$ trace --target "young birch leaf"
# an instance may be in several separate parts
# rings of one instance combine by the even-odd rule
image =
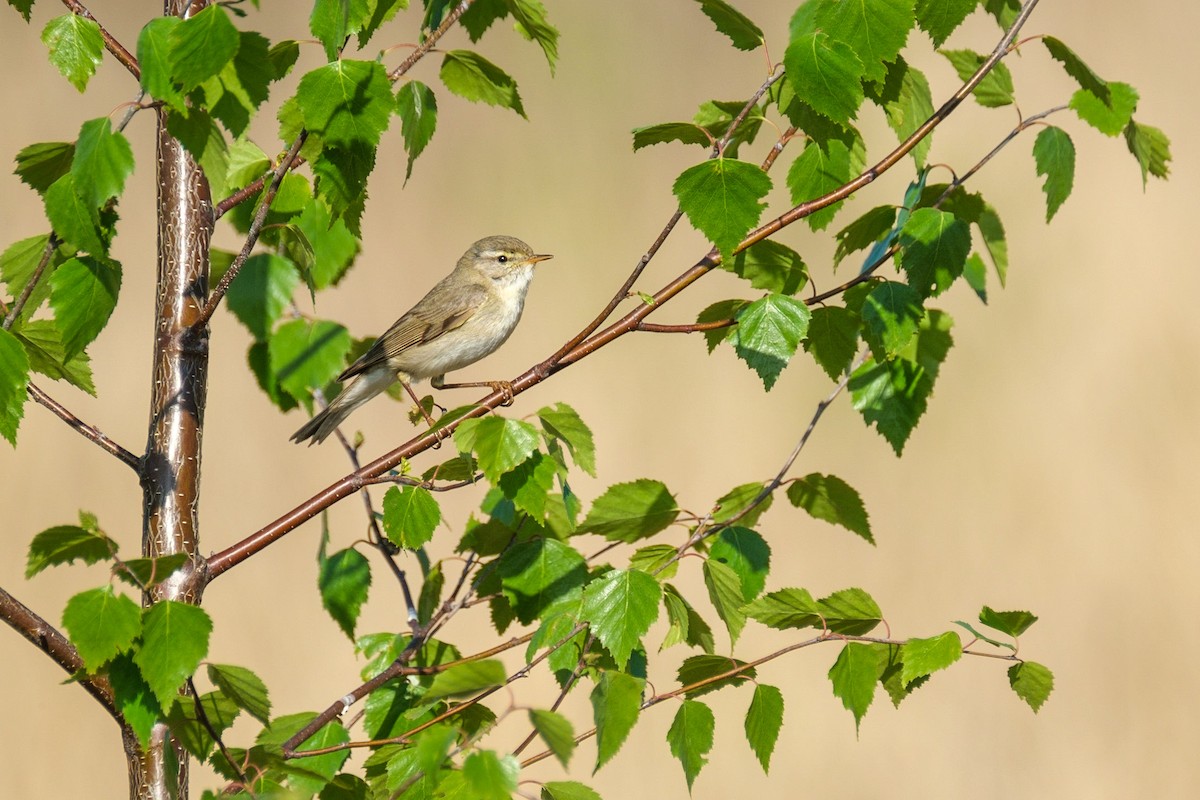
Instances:
[[[713,303],[699,313],[696,321],[701,324],[722,322],[727,324],[722,327],[706,330],[704,334],[707,350],[711,354],[718,345],[732,334],[734,327],[733,322],[742,309],[749,305],[750,301],[738,299],[730,299]]]
[[[592,432],[571,406],[561,402],[551,406],[545,407],[536,412],[547,435],[559,440],[565,444],[577,466],[589,475],[595,478],[595,446]]]
[[[545,520],[550,491],[553,487],[555,478],[558,473],[559,467],[556,461],[538,451],[520,464],[500,477],[498,485],[506,498],[512,501],[516,508],[528,514],[536,520]]]
[[[422,487],[415,486],[393,487],[385,493],[383,504],[383,526],[388,539],[401,548],[416,550],[430,541],[441,519],[440,507],[430,491]]]
[[[979,621],[985,625],[1017,638],[1038,620],[1037,616],[1027,611],[996,611],[985,605],[979,615]]]
[[[985,107],[1001,107],[1015,103],[1014,88],[1011,73],[1004,63],[996,63],[993,68],[980,82],[973,91],[976,102]],[[961,80],[967,81],[987,59],[987,56],[968,50],[941,50],[940,52],[951,64]]]
[[[370,18],[374,10],[374,4],[365,0],[316,0],[309,21],[310,32],[323,44],[326,56],[329,61],[335,61],[348,37],[359,32]]]
[[[68,601],[63,613],[63,623],[88,672],[95,673],[106,663],[131,645],[142,630],[141,610],[138,604],[124,594],[116,595],[110,585],[76,594]]]
[[[328,144],[339,146],[367,145],[373,149],[388,126],[395,103],[385,68],[378,62],[338,60],[311,71],[302,77],[297,88],[296,97],[306,128],[317,134]]]
[[[218,73],[235,57],[241,40],[238,30],[230,20],[224,8],[218,5],[211,5],[174,26],[170,33],[171,45],[170,61],[174,69],[174,78],[187,93]]]
[[[820,306],[812,310],[807,336],[803,344],[804,348],[831,379],[838,380],[850,366],[858,350],[861,319],[856,314],[840,306]]]
[[[422,700],[427,703],[446,698],[473,694],[504,684],[507,674],[504,665],[499,661],[492,658],[460,664],[437,674]]]
[[[1136,89],[1128,84],[1120,82],[1107,83],[1107,97],[1102,99],[1086,89],[1077,90],[1072,96],[1069,105],[1081,120],[1108,136],[1118,136],[1130,122],[1139,100],[1139,95]]]
[[[515,29],[527,39],[537,43],[542,50],[548,64],[552,76],[554,76],[558,57],[558,45],[559,31],[547,21],[545,8],[539,0],[510,0],[508,6],[515,19]]]
[[[684,694],[691,699],[728,686],[741,684],[756,677],[756,670],[752,667],[748,667],[745,662],[722,655],[706,654],[687,657],[677,672],[677,679],[681,687],[695,686]],[[742,671],[724,677],[718,677],[737,669]]]
[[[1125,131],[1126,142],[1130,151],[1138,161],[1145,187],[1148,175],[1163,179],[1167,178],[1169,171],[1168,163],[1172,160],[1169,139],[1163,131],[1155,127],[1141,124],[1131,120]]]
[[[1005,230],[998,214],[991,205],[986,204],[976,223],[1002,287],[1006,284],[1008,261],[1008,251]]]
[[[684,700],[677,711],[667,734],[667,738],[671,752],[680,762],[684,771],[690,793],[695,778],[708,760],[705,756],[712,749],[715,720],[712,710],[705,703],[694,700]]]
[[[93,19],[70,13],[49,20],[40,37],[49,50],[49,61],[81,94],[84,90],[102,59],[103,51],[103,41],[99,26]]]
[[[54,380],[64,380],[91,395],[96,396],[87,355],[83,351],[70,360],[64,360],[60,334],[53,320],[42,319],[31,322],[21,322],[11,330],[25,348],[30,370],[47,376]],[[20,373],[10,373],[11,377]]]
[[[877,360],[892,359],[910,344],[917,333],[924,312],[919,295],[909,286],[895,282],[884,282],[872,290],[864,303],[861,314],[864,324],[864,337]]]
[[[1049,126],[1043,128],[1036,138],[1033,150],[1038,175],[1046,178],[1043,188],[1047,202],[1047,221],[1048,223],[1070,194],[1073,186],[1075,166],[1075,148],[1068,134],[1060,128]]]
[[[176,27],[182,23],[182,18],[171,15],[152,18],[142,29],[137,40],[137,59],[141,71],[140,80],[141,87],[154,99],[163,101],[176,110],[183,110],[186,105],[185,97],[174,82],[173,44],[172,35]]]
[[[735,487],[718,499],[714,506],[712,517],[714,522],[727,522],[736,515],[740,515],[738,520],[744,527],[753,527],[760,517],[770,508],[773,502],[773,495],[769,493],[763,495],[764,486],[763,482],[752,482]],[[755,506],[750,505],[758,501]]]
[[[690,122],[676,122],[672,123],[664,123],[636,128],[632,130],[634,151],[652,145],[676,141],[686,144],[694,144],[708,147],[713,144],[712,138],[699,126]]]
[[[11,445],[16,446],[16,434],[23,414],[29,380],[30,362],[24,348],[19,340],[7,330],[0,329],[0,433]],[[26,577],[31,577],[32,573],[27,568]]]
[[[578,532],[600,534],[609,540],[630,543],[652,536],[670,525],[679,514],[679,507],[667,487],[659,481],[648,479],[640,479],[635,481],[613,485],[597,498],[587,516],[579,526]]]
[[[80,512],[82,526],[67,525],[49,528],[36,535],[30,544],[25,575],[27,580],[50,566],[72,563],[78,558],[88,565],[114,556],[118,548],[117,543],[109,537],[95,525],[93,517],[85,512]],[[7,373],[0,370],[0,379]],[[0,334],[0,342],[5,340]]]
[[[841,125],[848,124],[855,116],[864,99],[862,84],[866,69],[853,48],[821,31],[814,31],[793,38],[784,55],[786,77],[798,98],[820,114]],[[880,77],[884,77],[880,62]]]
[[[763,32],[756,24],[734,7],[723,0],[697,0],[701,6],[701,11],[712,20],[718,31],[728,37],[737,49],[748,51],[758,48],[764,41]]]
[[[747,740],[763,768],[765,774],[769,773],[770,762],[783,722],[784,699],[780,690],[775,686],[758,683],[755,687],[750,706],[746,715],[744,725]]]
[[[142,618],[142,643],[133,659],[162,707],[169,707],[183,681],[190,676],[207,653],[212,621],[204,610],[196,606],[176,601],[162,600],[146,609]]]
[[[552,539],[536,539],[516,544],[500,557],[497,568],[501,581],[502,592],[511,604],[518,620],[524,624],[531,624],[556,602],[582,587],[587,577],[587,565],[582,555],[570,546]]]
[[[745,614],[756,621],[775,629],[787,629],[823,626],[820,607],[807,590],[796,588],[789,588],[770,593],[753,601],[744,607]]]
[[[662,589],[653,577],[638,570],[614,570],[585,586],[581,616],[590,626],[591,631],[611,654],[620,669],[625,669],[631,653],[659,615],[659,605]]]
[[[73,177],[68,173],[60,178],[46,190],[43,198],[47,217],[59,238],[81,250],[101,256],[107,252],[107,245],[100,229],[100,217],[98,208],[84,201],[75,190]]]
[[[298,794],[307,798],[322,790],[335,776],[350,754],[349,749],[336,749],[321,755],[298,758],[288,763],[295,769],[289,771],[288,781]],[[272,756],[279,757],[281,745],[310,722],[315,714],[303,712],[276,718],[257,737],[256,744],[264,746]],[[350,740],[349,733],[336,719],[296,747],[301,751],[313,749],[330,748],[345,744]]]
[[[409,81],[400,88],[396,97],[396,108],[401,120],[401,127],[405,150],[408,156],[406,171],[406,180],[411,177],[413,164],[429,143],[436,129],[437,119],[437,108],[436,97],[429,87],[418,81]]]
[[[117,197],[123,192],[126,180],[134,168],[133,154],[128,141],[123,134],[112,129],[111,121],[105,117],[84,122],[75,145],[75,151],[71,169],[75,190],[83,201],[99,208],[112,198]]]
[[[75,144],[67,142],[45,142],[30,145],[19,151],[15,158],[17,166],[14,171],[20,180],[42,195],[56,181],[71,170],[75,152]]]
[[[720,250],[723,260],[732,260],[734,249],[758,221],[765,206],[760,200],[770,191],[771,181],[765,172],[757,166],[731,158],[718,157],[698,164],[682,172],[673,184],[673,191],[690,222]]]
[[[736,354],[760,376],[766,389],[770,390],[806,335],[811,314],[806,304],[785,295],[768,295],[744,308],[738,315],[738,323],[730,338]]]
[[[987,304],[988,298],[986,284],[986,265],[978,252],[974,252],[969,256],[964,265],[963,272],[963,277],[968,286],[973,290],[982,303]]]
[[[1025,661],[1009,667],[1008,674],[1010,685],[1016,694],[1030,706],[1032,710],[1036,713],[1048,698],[1054,687],[1054,681],[1052,672],[1040,663]]]
[[[597,734],[597,760],[594,771],[598,770],[617,753],[638,719],[645,680],[620,672],[605,670],[590,695]]]
[[[867,96],[883,108],[889,126],[896,134],[899,140],[904,141],[934,114],[931,89],[923,73],[906,63],[901,56],[888,66],[887,78],[882,83],[868,85]],[[923,168],[932,143],[932,136],[926,136],[911,151],[917,167]]]
[[[520,769],[517,759],[510,755],[500,756],[491,750],[474,750],[463,760],[462,771],[470,797],[480,800],[509,800],[517,788]]]
[[[464,421],[454,432],[454,441],[460,452],[473,453],[477,458],[479,467],[489,481],[496,482],[504,474],[530,457],[538,447],[539,437],[533,425],[522,421],[492,416]]]
[[[867,513],[859,493],[837,476],[812,473],[792,483],[787,490],[787,496],[794,506],[804,509],[813,517],[842,527],[858,535],[870,543],[874,544]]]
[[[979,4],[979,0],[917,0],[915,9],[918,26],[930,36],[936,48],[940,48],[948,37]]]
[[[743,610],[747,598],[743,595],[741,579],[730,567],[719,561],[706,559],[703,568],[703,576],[710,599],[719,616],[725,624],[730,635],[731,643],[735,644],[745,626],[746,616]]]
[[[190,558],[187,553],[177,553],[166,556],[126,559],[113,564],[113,574],[134,588],[141,589],[156,586],[169,578],[176,571],[189,562]]]
[[[310,389],[323,387],[344,369],[346,355],[351,345],[351,336],[341,324],[320,320],[311,321],[301,319],[285,323],[278,328],[268,342],[269,365],[272,374],[282,389],[298,400],[306,398]]]
[[[726,565],[737,574],[741,582],[742,596],[748,601],[758,596],[763,590],[770,565],[770,547],[759,533],[747,528],[735,526],[723,529],[710,548],[709,557]]]
[[[521,116],[526,117],[516,83],[513,78],[491,62],[474,52],[463,50],[453,50],[445,52],[440,72],[441,80],[451,92],[471,102],[480,102],[513,110]]]
[[[543,740],[564,768],[568,766],[572,754],[576,745],[573,726],[565,716],[550,710],[530,709],[529,716],[532,727]]]
[[[267,688],[263,681],[252,671],[243,667],[230,665],[209,664],[207,668],[208,677],[237,707],[246,711],[265,725],[269,723],[270,705]]]
[[[903,663],[900,679],[906,685],[919,678],[948,667],[962,656],[962,644],[957,634],[951,631],[926,639],[909,639],[901,648],[900,656]]]
[[[290,260],[270,253],[258,253],[247,259],[234,282],[230,284],[227,296],[227,304],[230,310],[258,341],[267,341],[276,322],[280,319],[292,300],[293,293],[300,280],[299,272]]]
[[[692,647],[699,647],[705,652],[711,654],[715,651],[715,643],[711,629],[707,623],[671,584],[664,584],[663,589],[664,605],[667,611],[669,628],[661,646],[660,651],[682,642]]]
[[[833,633],[848,635],[864,635],[876,627],[882,620],[882,612],[871,596],[861,589],[851,588],[838,591],[818,601],[817,605],[826,628]]]
[[[70,259],[56,269],[50,279],[51,287],[50,303],[60,330],[64,360],[69,360],[91,343],[105,327],[115,307],[121,284],[122,274],[118,263],[110,261],[105,262],[86,256]]]
[[[573,781],[549,781],[541,785],[540,800],[602,800],[600,795],[586,785]]]
[[[850,180],[854,171],[856,155],[844,141],[834,139],[824,144],[813,141],[808,142],[799,156],[791,165],[786,178],[793,204],[797,205],[823,196],[838,189]],[[808,225],[815,231],[821,230],[829,224],[843,204],[839,201],[808,216]]]
[[[319,569],[318,586],[323,606],[346,635],[353,641],[356,624],[362,605],[366,602],[371,582],[370,564],[367,558],[352,547],[335,552],[327,557],[323,551],[318,556]]]
[[[123,721],[131,727],[143,747],[147,746],[152,728],[165,714],[129,653],[121,653],[108,665],[107,674],[113,689],[114,703],[121,712]]]
[[[876,682],[879,675],[878,658],[871,645],[851,642],[843,648],[834,664],[828,672],[828,676],[833,685],[833,694],[842,701],[844,707],[854,715],[857,732],[874,696]]]
[[[732,264],[723,262],[721,267],[748,281],[753,288],[777,294],[794,295],[808,283],[808,269],[800,255],[790,248],[772,240],[767,239],[756,243],[736,255]]]
[[[9,5],[20,14],[27,24],[29,23],[34,0],[8,0]]]
[[[961,274],[971,247],[971,237],[968,224],[951,213],[931,208],[920,208],[913,212],[900,231],[899,240],[901,245],[900,264],[907,276],[909,285],[924,297],[935,296],[946,290]]]
[[[232,726],[240,710],[237,705],[219,691],[213,691],[197,697],[183,697],[176,699],[166,716],[166,721],[172,733],[189,753],[201,760],[207,759],[214,745],[213,734],[219,736]],[[201,722],[196,710],[197,702],[203,709],[205,723]]]

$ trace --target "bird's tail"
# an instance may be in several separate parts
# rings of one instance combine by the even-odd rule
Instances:
[[[383,391],[396,379],[396,375],[384,367],[359,374],[345,387],[329,406],[322,410],[291,436],[291,441],[301,443],[307,440],[309,445],[321,443],[356,409]]]

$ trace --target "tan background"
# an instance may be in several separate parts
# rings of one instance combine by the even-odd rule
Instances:
[[[1049,228],[1025,136],[972,183],[998,207],[1010,234],[1010,285],[984,308],[961,286],[941,302],[956,317],[955,344],[928,413],[901,460],[841,401],[823,423],[795,470],[838,473],[866,496],[878,547],[777,505],[761,525],[776,554],[770,586],[803,585],[817,594],[861,584],[879,600],[896,635],[930,635],[989,606],[1031,609],[1043,618],[1022,640],[1022,653],[1054,668],[1058,689],[1037,717],[1009,692],[1002,663],[974,658],[936,679],[897,711],[878,697],[858,734],[824,678],[836,649],[805,650],[764,667],[760,677],[785,689],[786,726],[768,779],[740,740],[747,689],[717,695],[719,761],[699,775],[693,796],[1128,798],[1194,796],[1200,738],[1196,687],[1199,541],[1193,519],[1200,431],[1194,412],[1200,331],[1194,310],[1200,287],[1192,257],[1199,174],[1193,145],[1200,129],[1190,88],[1199,70],[1192,40],[1200,15],[1193,3],[1046,2],[1025,31],[1060,35],[1107,78],[1129,81],[1141,91],[1140,119],[1164,128],[1174,140],[1173,180],[1141,191],[1138,170],[1123,146],[1060,114],[1080,150],[1074,195]],[[539,52],[505,30],[488,36],[480,50],[518,77],[530,119],[456,100],[438,86],[432,58],[414,74],[439,89],[440,129],[405,189],[399,124],[386,134],[371,193],[361,265],[318,309],[364,335],[380,331],[439,276],[470,241],[493,232],[515,233],[558,258],[539,272],[522,327],[503,351],[463,376],[514,376],[577,330],[641,255],[673,208],[669,182],[700,155],[672,145],[630,153],[630,127],[690,117],[699,101],[748,95],[764,76],[762,55],[733,53],[691,2],[548,3],[562,34],[560,74],[551,81]],[[642,335],[627,338],[519,399],[514,415],[560,399],[576,407],[597,433],[601,479],[578,486],[589,501],[607,484],[648,475],[666,480],[684,506],[702,512],[731,485],[773,474],[828,389],[827,379],[799,359],[769,395],[726,349],[709,358],[698,338]],[[320,610],[315,590],[316,525],[308,525],[213,585],[205,601],[217,624],[210,657],[251,667],[268,680],[279,713],[323,707],[351,687],[357,667],[344,637]],[[205,552],[226,547],[348,470],[337,446],[299,450],[286,441],[301,417],[274,413],[243,366],[248,335],[223,311],[215,323],[202,513]],[[0,582],[54,622],[71,592],[106,581],[100,568],[62,568],[22,581],[29,537],[88,508],[130,553],[138,546],[140,490],[130,473],[31,403],[16,452],[0,447]],[[126,779],[114,725],[81,691],[58,686],[64,675],[12,632],[0,632],[0,797],[121,797]],[[92,348],[99,399],[38,379],[54,396],[136,452],[145,434],[154,238],[150,114],[128,129],[139,160],[115,250],[126,270],[117,318]],[[126,74],[107,57],[89,94],[81,97],[47,65],[37,33],[59,6],[43,1],[30,28],[7,9],[1,12],[0,150],[6,160],[28,142],[73,139],[80,121],[108,113],[135,93]],[[680,768],[648,769],[666,757],[670,706],[648,712],[617,759],[592,778],[593,743],[579,747],[576,773],[608,797],[686,797]],[[973,104],[936,135],[933,159],[965,169],[1013,124],[1012,109],[983,113]],[[1028,114],[1065,100],[1072,87],[1035,44],[1011,63]],[[37,197],[7,174],[0,178],[2,245],[46,230]],[[381,401],[354,419],[368,434],[367,454],[388,450],[409,431],[398,408]],[[704,251],[698,236],[680,229],[638,288],[653,291]],[[684,321],[713,299],[747,291],[719,274],[661,313],[664,321]],[[402,625],[397,588],[379,571],[362,631]],[[781,59],[790,3],[741,0]],[[94,12],[130,45],[153,4],[95,3]],[[803,252],[823,288],[831,285],[828,240],[795,227],[780,238]],[[939,99],[954,89],[952,71],[916,34],[913,60],[927,70]],[[267,2],[271,39],[307,35],[289,3]],[[899,201],[908,173],[888,177],[855,200],[855,209]],[[978,15],[949,45],[990,51],[996,28]],[[361,508],[351,500],[331,515],[341,546],[362,534]],[[798,637],[768,637],[752,625],[738,654],[755,657]],[[484,626],[465,621],[447,632],[470,651],[490,643]],[[872,156],[892,145],[876,110],[863,112]],[[472,490],[445,501],[455,529],[480,497]],[[676,647],[654,679],[662,691],[683,651]],[[587,706],[581,694],[567,707],[583,729]],[[533,781],[558,775],[548,761],[525,773]],[[411,38],[411,16],[380,45]],[[304,49],[302,70],[320,59],[312,46]],[[511,748],[515,730],[486,743]]]

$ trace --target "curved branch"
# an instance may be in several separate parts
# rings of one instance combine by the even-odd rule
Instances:
[[[115,457],[136,472],[140,472],[142,459],[115,442],[100,430],[82,421],[33,383],[29,383],[27,389],[31,398],[48,409],[87,439]]]

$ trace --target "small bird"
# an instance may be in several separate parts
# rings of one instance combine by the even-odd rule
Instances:
[[[369,350],[337,377],[338,382],[350,381],[330,404],[290,437],[293,442],[319,443],[326,439],[349,414],[398,380],[412,393],[410,384],[430,377],[433,388],[458,388],[470,386],[502,386],[501,382],[444,384],[444,374],[471,364],[497,350],[509,337],[520,319],[536,263],[550,259],[551,255],[537,254],[524,242],[511,236],[489,236],[474,243],[458,261],[456,267],[372,344]]]

